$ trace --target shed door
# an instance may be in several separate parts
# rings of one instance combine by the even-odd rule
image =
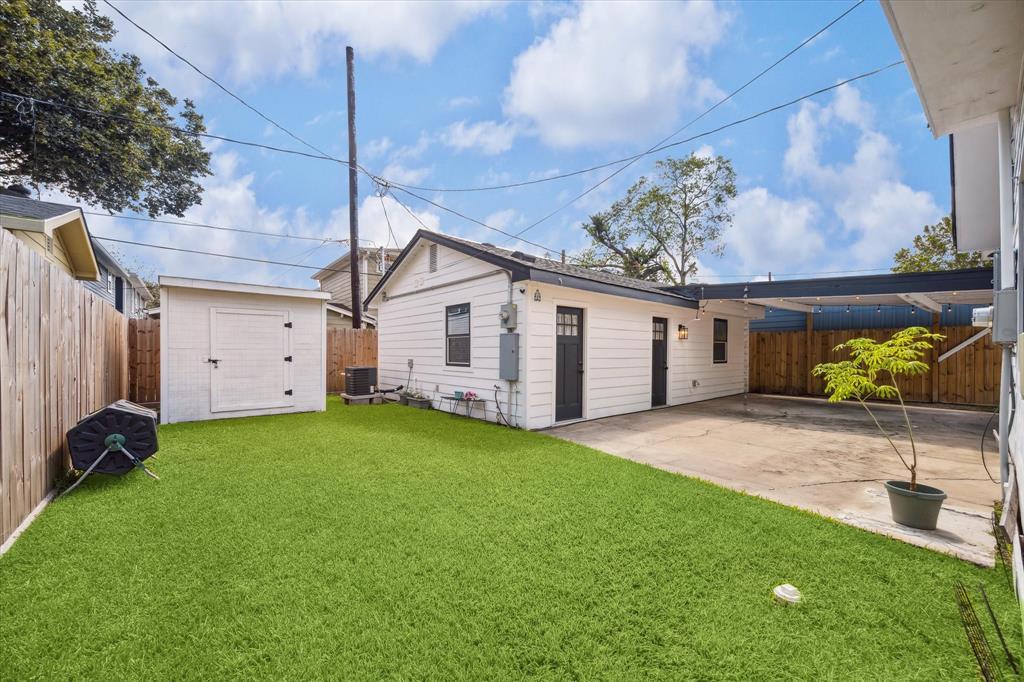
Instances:
[[[209,366],[211,374],[211,412],[261,409],[292,406],[295,402],[291,392],[291,362],[285,359],[290,356],[290,329],[284,325],[289,322],[289,312],[283,311],[211,308],[211,352]]]
[[[583,349],[583,310],[578,308],[556,307],[556,421],[582,418],[584,360]]]
[[[668,368],[667,353],[667,336],[668,322],[666,318],[654,317],[652,321],[652,390],[651,403],[652,407],[662,406],[666,404],[667,398],[667,372]]]

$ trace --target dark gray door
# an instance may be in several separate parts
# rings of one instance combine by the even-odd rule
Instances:
[[[652,390],[651,401],[652,407],[665,405],[667,400],[667,335],[668,323],[666,318],[654,317],[652,323]]]
[[[583,342],[583,310],[578,308],[557,307],[556,315],[556,421],[582,418],[583,377],[584,369]]]

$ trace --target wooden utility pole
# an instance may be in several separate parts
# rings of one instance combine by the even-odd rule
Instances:
[[[358,189],[355,106],[354,50],[349,45],[346,50],[349,165],[349,214],[350,226],[349,230],[351,299],[352,327],[359,330],[362,326],[362,303],[360,291],[358,214]]]

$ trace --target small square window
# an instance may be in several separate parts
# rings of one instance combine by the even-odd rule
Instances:
[[[106,284],[107,291],[112,293],[114,290],[114,277],[111,273],[107,273],[107,277]]]

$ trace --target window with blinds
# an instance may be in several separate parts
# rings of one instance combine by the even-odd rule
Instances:
[[[471,345],[470,340],[470,303],[446,306],[446,364],[452,366],[469,366]]]
[[[713,321],[713,363],[720,364],[727,362],[728,326],[728,320],[716,318]]]

